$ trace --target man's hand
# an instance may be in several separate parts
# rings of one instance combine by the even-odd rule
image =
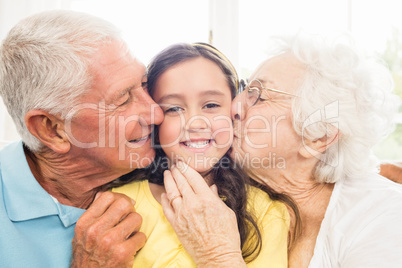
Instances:
[[[134,206],[135,202],[130,198],[125,195],[111,192],[105,192],[98,195],[94,202],[78,221],[75,228],[75,236],[72,241],[73,253],[73,257],[71,267],[75,268],[80,267],[132,267],[135,253],[144,246],[146,239],[145,235],[139,231],[142,221],[141,216],[135,212]]]

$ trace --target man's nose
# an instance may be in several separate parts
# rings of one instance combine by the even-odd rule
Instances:
[[[142,97],[142,101],[144,105],[144,110],[140,116],[144,121],[147,125],[153,125],[151,124],[157,125],[161,124],[164,118],[164,115],[162,110],[160,106],[156,103],[154,101],[146,91],[143,91]]]

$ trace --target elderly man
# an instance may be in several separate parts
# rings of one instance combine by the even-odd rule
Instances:
[[[145,67],[131,55],[114,26],[96,17],[69,11],[53,11],[38,14],[23,20],[14,27],[3,42],[0,52],[0,94],[23,140],[10,145],[0,152],[0,258],[2,267],[68,267],[73,256],[72,266],[87,267],[91,266],[123,267],[131,263],[137,250],[145,244],[145,236],[137,231],[141,224],[141,216],[135,213],[132,205],[134,201],[124,196],[108,192],[97,195],[99,187],[134,169],[146,166],[153,160],[154,152],[151,148],[150,132],[153,124],[159,124],[163,119],[162,111],[152,100],[143,87],[146,82]],[[75,229],[77,239],[73,239],[74,252],[71,247]]]

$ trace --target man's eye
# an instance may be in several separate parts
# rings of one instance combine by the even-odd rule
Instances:
[[[132,98],[132,95],[130,91],[127,95],[127,99],[122,103],[118,106],[123,106],[131,102]]]

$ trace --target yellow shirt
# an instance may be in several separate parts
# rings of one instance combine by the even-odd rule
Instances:
[[[135,268],[146,268],[150,267],[159,268],[165,267],[174,268],[185,268],[196,267],[194,262],[184,249],[170,224],[165,217],[161,206],[152,195],[147,179],[130,183],[112,190],[114,192],[124,193],[136,201],[135,208],[138,213],[142,216],[143,220],[141,231],[147,236],[147,241],[144,247],[136,254],[133,266]],[[262,237],[262,251],[255,260],[247,264],[250,267],[287,267],[287,243],[289,223],[289,215],[285,205],[277,201],[272,201],[266,193],[252,186],[249,192],[248,203],[250,207],[253,211],[259,225]]]

